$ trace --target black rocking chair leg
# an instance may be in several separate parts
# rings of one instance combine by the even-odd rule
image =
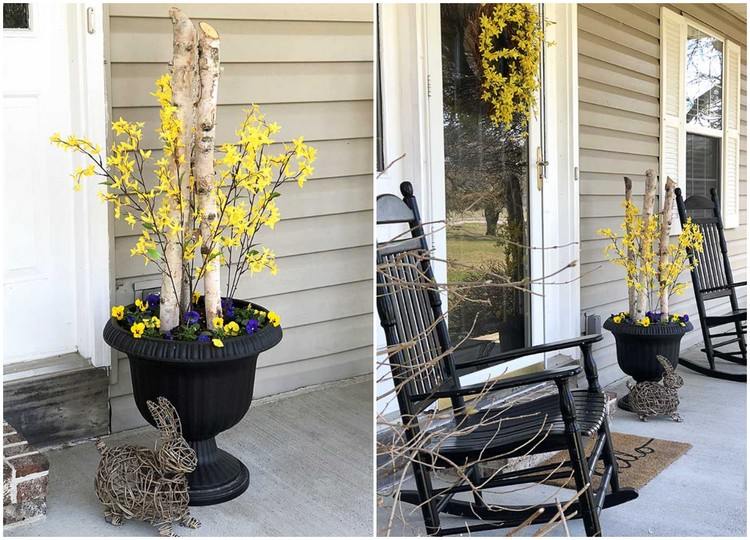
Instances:
[[[531,521],[529,525],[547,523],[558,511],[557,504],[547,504],[530,508],[518,506],[505,506],[495,509],[485,506],[479,506],[472,502],[452,499],[445,503],[442,499],[439,504],[445,514],[468,519],[485,520],[494,523],[469,526],[471,531],[516,527],[521,524],[541,508],[542,512]],[[615,493],[608,494],[598,491],[594,502],[596,508],[603,509],[619,505],[637,498],[637,493],[631,489],[623,489]],[[400,500],[412,504],[419,504],[419,497],[416,491],[410,490],[400,492]],[[574,519],[583,519],[580,499],[571,504],[566,511],[566,515],[576,514]],[[436,534],[443,535],[467,533],[467,526],[447,529],[442,529]],[[561,505],[566,506],[564,500]]]
[[[612,473],[610,479],[610,485],[612,493],[620,490],[619,479],[619,469],[611,437],[608,419],[603,423],[602,428],[606,437],[606,446],[603,457],[604,462],[606,466],[612,466]],[[603,481],[601,485],[605,489],[605,484]]]
[[[708,368],[681,357],[679,359],[679,364],[684,366],[689,369],[710,377],[725,380],[737,382],[747,382],[747,373],[728,373],[712,368]]]

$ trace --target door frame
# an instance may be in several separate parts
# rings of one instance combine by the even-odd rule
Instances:
[[[79,354],[90,361],[96,367],[111,365],[111,351],[102,338],[101,332],[109,317],[113,285],[110,272],[111,248],[110,238],[112,227],[108,205],[101,203],[97,194],[102,187],[97,182],[83,182],[81,191],[75,199],[76,260],[78,269],[76,280],[78,304],[77,309],[77,344]],[[107,102],[104,47],[105,27],[104,4],[80,4],[67,5],[68,33],[69,45],[73,61],[71,67],[71,119],[73,131],[101,144],[102,148],[107,148]]]
[[[533,284],[532,291],[542,295],[532,295],[532,309],[541,314],[532,318],[532,345],[580,336],[580,255],[579,182],[577,38],[577,6],[573,4],[545,4],[545,18],[556,23],[547,26],[547,41],[555,44],[544,46],[545,77],[544,100],[538,99],[538,105],[547,104],[544,116],[546,170],[542,190],[538,192],[536,184],[537,166],[534,157],[540,138],[538,129],[530,128],[529,191],[529,207],[537,215],[530,219],[531,246],[536,245],[542,235],[546,244],[554,249],[532,250],[530,265],[533,278],[550,275],[571,264],[549,280],[550,284]],[[428,204],[423,213],[429,222],[445,219],[445,198],[442,99],[442,58],[440,42],[440,4],[417,4],[416,8],[417,50],[416,60],[417,74],[426,84],[419,86],[424,115],[420,126],[424,172],[422,186],[423,201]],[[549,353],[544,356],[532,356],[468,375],[464,382],[469,383],[497,376],[548,360],[560,353]],[[430,237],[436,260],[447,259],[446,227],[442,227]],[[447,281],[447,265],[438,263],[433,268],[438,282]],[[578,359],[578,351],[570,350],[569,354]]]

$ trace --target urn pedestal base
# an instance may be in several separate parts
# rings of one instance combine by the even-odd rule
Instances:
[[[215,438],[202,441],[189,441],[190,446],[196,451],[198,458],[198,466],[194,472],[188,475],[190,506],[203,506],[216,504],[231,500],[242,494],[249,487],[249,472],[246,466],[237,458],[225,451],[217,447]]]

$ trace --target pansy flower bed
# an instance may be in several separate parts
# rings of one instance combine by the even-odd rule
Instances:
[[[244,305],[235,304],[233,300],[228,298],[222,299],[222,317],[216,317],[211,321],[214,328],[210,328],[206,319],[204,300],[200,294],[194,293],[191,309],[184,314],[180,325],[169,331],[162,331],[159,315],[160,305],[160,294],[149,294],[145,300],[138,299],[130,306],[117,305],[112,308],[111,314],[120,326],[128,330],[134,339],[149,338],[184,341],[195,341],[201,343],[211,344],[216,347],[224,347],[224,339],[247,335],[252,335],[267,325],[278,327],[281,319],[275,312],[259,310],[250,304]]]
[[[686,326],[689,320],[688,314],[678,315],[680,314],[671,314],[666,320],[662,320],[662,313],[654,311],[647,311],[642,319],[634,320],[629,313],[623,312],[611,315],[611,320],[616,324],[627,324],[648,327],[654,325],[669,325],[673,326],[678,325],[682,327]]]

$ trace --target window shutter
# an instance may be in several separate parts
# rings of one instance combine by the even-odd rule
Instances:
[[[740,82],[741,54],[739,45],[726,40],[725,45],[724,70],[724,96],[723,109],[724,113],[723,124],[724,129],[723,136],[722,191],[721,195],[723,224],[725,228],[734,228],[739,226],[739,191],[740,133]]]
[[[687,26],[684,18],[668,8],[661,7],[661,64],[660,99],[661,107],[660,130],[660,184],[663,188],[668,176],[672,178],[684,192],[686,186],[685,173],[685,131],[684,127],[685,113],[685,53],[687,33]],[[675,206],[672,217],[672,234],[678,234],[680,230],[679,218]]]

